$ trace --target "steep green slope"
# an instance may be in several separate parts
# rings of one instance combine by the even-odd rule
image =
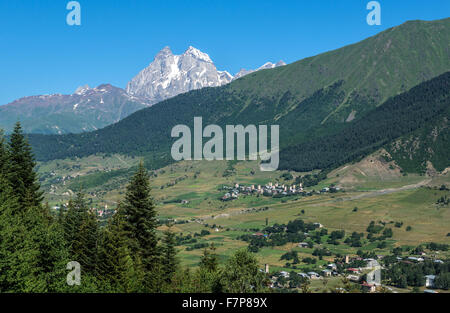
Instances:
[[[449,70],[450,62],[450,18],[430,22],[424,21],[410,21],[387,30],[358,43],[296,62],[287,66],[251,74],[240,79],[238,83],[232,85],[233,90],[262,97],[269,97],[282,94],[288,91],[300,100],[309,96],[317,90],[333,83],[338,79],[344,81],[343,89],[347,95],[333,112],[336,118],[342,120],[349,113],[347,106],[352,92],[370,97],[375,103],[380,104],[392,96],[405,91],[421,82],[432,78]]]
[[[284,67],[261,71],[244,77],[226,86],[192,91],[162,102],[150,108],[142,110],[115,124],[94,132],[76,135],[50,136],[29,136],[38,160],[48,160],[76,156],[86,156],[97,153],[119,153],[133,155],[146,155],[159,165],[170,162],[169,150],[173,140],[170,136],[171,127],[178,124],[192,125],[194,116],[202,116],[204,125],[209,124],[279,124],[281,128],[281,146],[286,147],[303,143],[335,133],[362,119],[385,100],[422,82],[450,70],[450,19],[429,22],[415,21],[390,29],[356,44],[300,61]]]
[[[443,75],[421,84],[402,94],[392,98],[366,115],[365,118],[350,124],[338,133],[311,140],[301,144],[284,149],[280,153],[281,162],[280,169],[294,169],[298,171],[307,171],[315,169],[333,168],[366,155],[402,136],[418,138],[426,142],[426,138],[421,134],[428,134],[430,129],[434,130],[436,137],[435,147],[439,148],[433,154],[435,158],[439,159],[439,167],[448,166],[450,153],[447,128],[450,115],[450,71]],[[425,156],[427,144],[423,142],[419,145],[417,141],[413,140],[414,149],[409,155],[408,171],[415,167],[412,165],[432,159]],[[395,160],[401,160],[408,149],[403,143],[405,138],[390,147]]]
[[[448,105],[446,112],[440,115],[434,123],[429,123],[415,131],[400,138],[389,144],[386,148],[390,155],[405,172],[417,172],[424,173],[428,170],[434,170],[441,171],[450,166],[450,132],[449,127],[450,105]],[[430,162],[433,167],[428,167]]]
[[[29,133],[52,134],[80,133],[99,129],[116,122],[133,113],[148,106],[145,100],[130,96],[123,89],[115,87],[109,84],[103,84],[95,88],[89,89],[69,95],[64,95],[60,94],[24,97],[9,104],[0,106],[0,125],[8,134],[12,131],[16,122],[20,121],[25,132]]]

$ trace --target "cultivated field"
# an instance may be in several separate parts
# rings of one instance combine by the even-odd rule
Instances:
[[[450,192],[436,188],[444,184],[450,186],[449,174],[434,177],[401,174],[397,167],[384,162],[377,153],[357,163],[342,167],[330,173],[327,179],[306,190],[318,190],[333,183],[344,189],[336,193],[325,193],[304,197],[298,195],[280,198],[251,195],[242,195],[236,200],[224,202],[220,199],[226,191],[221,186],[248,185],[264,185],[269,182],[284,184],[292,184],[297,176],[305,174],[292,172],[293,178],[286,181],[282,176],[284,171],[260,172],[257,162],[198,161],[180,162],[152,172],[153,195],[161,218],[176,220],[172,230],[183,236],[199,234],[203,230],[209,230],[209,235],[195,237],[198,244],[214,243],[221,258],[225,259],[236,249],[248,247],[248,243],[237,239],[240,235],[251,234],[267,225],[282,224],[300,218],[307,222],[321,223],[328,231],[343,230],[349,235],[353,232],[364,232],[371,221],[383,222],[393,230],[393,237],[386,240],[386,247],[378,250],[376,242],[363,241],[363,247],[355,248],[343,243],[336,245],[326,244],[327,236],[323,236],[321,247],[329,249],[333,255],[319,260],[314,265],[298,264],[294,270],[318,270],[337,255],[355,254],[359,248],[363,251],[374,251],[378,254],[389,254],[394,246],[414,246],[429,242],[450,243],[450,239],[447,235],[450,231],[450,207],[435,204],[441,196],[450,196]],[[128,177],[139,160],[118,155],[89,157],[85,159],[54,161],[40,165],[39,173],[47,173],[43,180],[44,188],[53,190],[48,199],[52,205],[66,201],[81,186],[94,206],[102,207],[106,204],[111,208],[124,194],[124,190]],[[260,262],[269,264],[272,272],[286,267],[286,260],[280,260],[281,255],[291,250],[298,251],[300,258],[310,257],[314,249],[297,247],[296,242],[280,246],[262,248],[257,254]],[[184,265],[197,266],[203,250],[188,244],[179,247],[179,256]],[[402,222],[402,227],[394,227],[394,222]],[[409,225],[411,230],[406,230]]]

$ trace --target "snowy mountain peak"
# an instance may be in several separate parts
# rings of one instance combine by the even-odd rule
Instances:
[[[75,91],[75,94],[80,95],[81,95],[88,91],[89,89],[90,91],[90,87],[86,84],[86,85],[78,87]]]
[[[188,91],[205,87],[213,87],[222,85],[231,82],[233,76],[226,72],[218,72],[209,55],[189,45],[187,50],[181,55],[173,55],[168,46],[161,50],[150,65],[133,78],[128,84],[126,89],[129,94],[148,99],[151,103],[155,103]]]
[[[197,49],[191,46],[189,46],[189,47],[184,53],[184,55],[190,55],[197,59],[202,60],[206,62],[213,63],[208,54],[204,53]]]
[[[233,80],[261,69],[269,69],[286,64],[282,60],[275,64],[268,62],[256,70],[242,70],[233,77],[228,71],[218,71],[209,55],[190,45],[187,50],[181,55],[174,55],[167,45],[159,52],[149,66],[136,75],[127,85],[126,90],[129,95],[147,99],[149,103],[153,104],[191,90],[207,87],[215,87],[230,83]]]
[[[260,70],[267,69],[271,69],[277,67],[286,65],[287,64],[283,61],[281,60],[274,64],[270,62],[267,62],[260,67],[255,70],[247,70],[243,68],[233,77],[233,80],[235,80],[249,74]]]
[[[173,55],[171,50],[169,46],[165,46],[162,50],[160,50],[158,54],[157,54],[155,58],[162,58],[166,57],[170,55]]]

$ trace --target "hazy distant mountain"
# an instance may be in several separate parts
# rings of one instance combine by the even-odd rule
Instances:
[[[264,69],[269,69],[277,67],[286,65],[286,63],[284,61],[280,60],[275,64],[268,62],[263,65],[257,69],[255,70],[251,70],[241,69],[233,78],[233,80],[237,79],[254,72]]]
[[[11,131],[15,122],[20,120],[27,133],[57,134],[76,133],[94,130],[107,126],[124,118],[138,110],[182,93],[201,88],[219,86],[230,83],[234,78],[228,71],[218,71],[209,56],[194,47],[190,46],[182,55],[174,55],[168,47],[163,48],[155,57],[152,63],[129,82],[125,90],[105,84],[93,89],[86,85],[77,88],[73,95],[63,95],[59,94],[24,97],[4,106],[0,106],[0,128],[4,128],[7,132]],[[281,61],[276,64],[267,63],[258,69],[272,68],[286,64]],[[254,71],[238,72],[237,78]]]
[[[233,77],[227,71],[218,71],[209,56],[194,47],[190,46],[182,55],[174,55],[168,46],[161,50],[147,68],[143,69],[140,73],[129,82],[126,89],[129,94],[134,95],[148,99],[151,103],[155,103],[188,91],[205,87],[213,87],[223,85],[229,83]]]
[[[146,100],[133,96],[127,94],[123,89],[108,84],[104,84],[94,88],[89,88],[88,85],[77,88],[74,94],[68,95],[59,94],[24,97],[6,105],[0,106],[0,127],[5,129],[7,132],[11,131],[15,122],[20,120],[25,131],[29,133],[40,133],[47,134],[54,133],[58,134],[69,133],[75,133],[95,130],[116,122],[136,111],[150,105]]]

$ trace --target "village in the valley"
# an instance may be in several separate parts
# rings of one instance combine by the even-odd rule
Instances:
[[[384,255],[377,255],[376,258],[365,258],[358,256],[352,256],[346,255],[343,257],[335,260],[335,262],[325,265],[320,272],[310,271],[305,273],[293,271],[281,271],[270,273],[268,264],[264,264],[264,269],[260,269],[260,271],[270,275],[270,288],[282,289],[289,285],[289,281],[302,281],[321,280],[325,281],[332,277],[339,277],[344,281],[348,281],[359,285],[362,291],[369,292],[377,292],[385,288],[395,293],[396,291],[390,287],[382,284],[382,270],[386,268],[378,262],[384,259]],[[442,260],[429,256],[422,252],[420,256],[397,257],[389,262],[411,264],[418,264],[426,261],[435,263],[444,264]],[[429,274],[424,276],[425,288],[424,293],[438,293],[432,288],[435,288],[435,283],[436,275]],[[303,242],[297,245],[301,248],[307,248],[309,243]]]
[[[222,201],[227,201],[231,200],[238,199],[240,195],[261,195],[269,197],[282,197],[296,195],[310,196],[314,193],[319,193],[336,192],[341,190],[340,188],[333,185],[328,186],[330,187],[325,187],[319,191],[308,191],[304,190],[302,183],[289,185],[285,184],[275,183],[269,182],[268,184],[263,186],[259,185],[251,185],[247,186],[237,183],[233,186],[223,186],[222,189],[227,191],[221,198]]]

